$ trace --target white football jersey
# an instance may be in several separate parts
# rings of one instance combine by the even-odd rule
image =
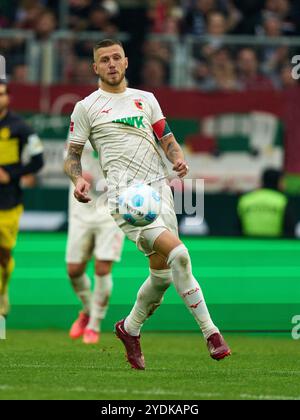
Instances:
[[[116,225],[110,214],[108,208],[99,198],[101,194],[105,189],[106,183],[99,165],[99,158],[97,152],[96,153],[89,142],[84,146],[81,163],[83,171],[89,174],[92,178],[91,188],[89,194],[92,199],[92,201],[88,203],[80,203],[74,196],[74,187],[71,183],[69,194],[69,217],[74,217],[86,223],[99,225],[101,223],[110,223]]]
[[[134,182],[149,182],[167,176],[167,170],[162,158],[152,127],[155,123],[165,118],[164,117],[158,102],[152,93],[134,89],[127,88],[125,92],[117,94],[109,93],[99,89],[81,101],[77,103],[72,114],[69,141],[76,144],[84,144],[89,140],[99,155],[103,173],[107,181],[109,193],[113,196],[116,188],[127,186]]]

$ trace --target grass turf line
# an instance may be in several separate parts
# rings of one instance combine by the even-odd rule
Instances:
[[[79,341],[71,343],[66,332],[60,331],[12,331],[7,332],[7,340],[0,341],[0,370],[1,374],[0,399],[56,399],[135,400],[140,399],[173,400],[230,399],[300,399],[300,375],[299,358],[300,352],[299,341],[295,341],[288,336],[262,334],[258,335],[231,334],[225,336],[233,350],[233,356],[221,362],[214,361],[209,358],[204,341],[198,333],[143,333],[142,344],[146,360],[146,371],[133,371],[125,361],[123,347],[112,333],[103,333],[100,346],[85,346]]]

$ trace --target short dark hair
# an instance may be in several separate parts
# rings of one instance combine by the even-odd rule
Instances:
[[[279,183],[284,173],[280,170],[275,169],[271,168],[267,168],[263,173],[262,178],[263,187],[265,188],[277,190],[279,189]]]
[[[114,45],[118,45],[122,48],[124,49],[122,42],[118,40],[114,39],[105,39],[96,43],[93,49],[94,53],[98,50],[98,49],[103,48],[109,47]]]

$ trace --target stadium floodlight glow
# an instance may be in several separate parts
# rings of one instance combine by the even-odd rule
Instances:
[[[0,317],[0,340],[5,340],[6,338],[6,321],[5,317],[1,316]]]
[[[6,78],[6,61],[4,56],[0,55],[0,78],[1,80],[5,80]]]

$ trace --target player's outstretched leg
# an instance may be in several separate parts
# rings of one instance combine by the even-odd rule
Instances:
[[[163,255],[168,255],[168,263],[171,268],[173,277],[174,285],[177,291],[194,317],[200,327],[207,342],[209,352],[212,358],[216,360],[220,360],[231,354],[231,351],[220,333],[219,329],[214,324],[208,311],[200,285],[194,277],[192,273],[192,268],[189,253],[186,247],[169,232],[165,231],[155,242],[154,249]]]
[[[95,274],[95,286],[92,299],[91,306],[90,318],[87,326],[84,332],[83,339],[84,344],[97,344],[100,339],[101,321],[105,318],[107,311],[110,298],[112,292],[113,284],[112,277],[111,273],[103,275],[99,275]]]
[[[85,268],[85,264],[68,264],[68,272],[71,282],[73,288],[76,294],[82,303],[83,307],[78,317],[73,324],[70,330],[69,334],[72,339],[77,339],[83,336],[85,328],[87,327],[89,320],[90,309],[91,303],[91,282],[88,276],[84,273]]]
[[[150,269],[150,275],[139,290],[135,304],[132,310],[126,319],[118,322],[115,326],[115,331],[116,335],[124,344],[128,361],[134,369],[145,369],[145,362],[140,343],[140,331],[143,324],[154,312],[158,308],[162,302],[164,293],[172,282],[172,275],[170,269],[164,270],[160,270]]]

